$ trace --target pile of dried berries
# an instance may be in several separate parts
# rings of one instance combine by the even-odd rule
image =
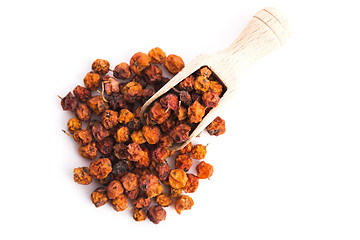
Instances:
[[[199,179],[206,179],[211,177],[213,173],[213,166],[201,160],[206,156],[206,146],[199,144],[194,146],[190,143],[180,150],[175,152],[168,149],[174,142],[179,143],[189,140],[189,135],[211,108],[215,107],[226,89],[211,70],[205,66],[186,78],[171,90],[151,105],[148,112],[144,115],[146,123],[142,123],[140,119],[140,110],[142,105],[158,90],[170,80],[163,76],[162,68],[172,74],[178,73],[184,66],[184,61],[177,55],[167,55],[159,48],[154,48],[147,54],[139,52],[133,55],[130,61],[130,65],[124,62],[119,64],[111,71],[109,61],[98,59],[92,64],[92,69],[84,78],[84,87],[78,85],[61,100],[62,109],[74,112],[75,116],[68,121],[67,126],[71,136],[79,145],[78,151],[81,156],[91,161],[88,167],[74,168],[74,181],[85,186],[95,180],[102,184],[91,193],[91,200],[96,207],[100,207],[109,201],[116,211],[123,211],[132,203],[133,217],[136,221],[141,221],[147,218],[155,224],[166,219],[166,212],[164,208],[173,204],[177,213],[190,209],[194,203],[192,198],[181,193],[194,193],[199,186]],[[218,116],[206,129],[210,135],[218,136],[225,132],[225,121]],[[193,165],[195,159],[197,174],[189,173],[190,169]],[[175,164],[169,164],[171,159],[175,159]]]

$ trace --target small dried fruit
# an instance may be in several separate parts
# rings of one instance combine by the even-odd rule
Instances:
[[[89,172],[90,171],[89,168],[85,167],[78,167],[80,168],[76,168],[73,170],[74,174],[74,181],[78,183],[83,185],[87,185],[91,183],[92,181],[92,177]]]
[[[154,224],[158,224],[161,220],[162,221],[166,219],[166,211],[159,205],[155,205],[157,206],[151,206],[148,211],[148,216],[149,220],[153,222]]]
[[[92,192],[91,196],[91,200],[95,207],[99,207],[104,205],[107,201],[108,199],[106,191],[106,188],[102,187],[99,187]]]
[[[144,209],[134,208],[133,213],[133,219],[138,222],[141,221],[142,221],[146,220],[147,216],[146,211]]]
[[[175,209],[178,214],[182,214],[180,213],[184,210],[190,210],[191,208],[194,204],[193,199],[191,197],[184,195],[181,196],[175,200]]]
[[[99,75],[104,75],[109,72],[110,63],[106,60],[98,59],[94,61],[92,65],[92,70],[96,73],[101,74]]]
[[[94,142],[92,142],[86,145],[80,146],[78,149],[79,154],[83,157],[91,160],[95,159],[97,156],[97,150],[96,143]]]
[[[63,98],[61,98],[61,105],[64,111],[67,110],[69,110],[73,112],[76,109],[78,102],[77,100],[71,92],[70,92]]]
[[[124,211],[128,206],[128,202],[127,198],[124,194],[120,194],[117,198],[111,200],[111,202],[115,211],[119,212],[120,211]]]
[[[219,117],[216,117],[206,128],[207,132],[211,135],[213,135],[218,136],[224,134],[226,130],[225,125],[225,121]]]
[[[176,74],[181,71],[184,67],[185,66],[183,61],[182,58],[176,55],[172,54],[171,54],[167,56],[164,62],[164,65],[165,67],[170,73],[175,74]]]
[[[133,72],[137,75],[140,76],[142,75],[142,71],[147,68],[150,64],[151,59],[150,58],[147,54],[141,52],[137,52],[139,53],[134,54],[131,59],[130,62],[130,67]]]
[[[170,170],[169,181],[169,183],[172,188],[176,188],[177,189],[182,188],[185,186],[188,179],[186,174],[184,170],[180,169]]]
[[[188,109],[188,116],[191,123],[199,123],[202,119],[205,114],[205,109],[207,108],[203,106],[197,101],[195,101]]]
[[[90,171],[90,174],[94,177],[98,179],[102,179],[106,177],[112,170],[112,168],[111,161],[107,158],[100,158],[102,159],[95,160],[91,162],[89,167]]]
[[[175,162],[175,168],[177,169],[181,169],[185,171],[186,172],[191,168],[193,161],[187,154],[181,154],[177,156]]]
[[[149,61],[152,63],[158,64],[162,64],[164,61],[166,57],[166,55],[164,51],[158,47],[156,47],[154,48],[149,51],[148,56],[149,56],[151,60]]]
[[[194,159],[198,159],[200,160],[205,158],[207,152],[206,147],[206,146],[199,144],[198,144],[194,146],[193,147],[191,151],[190,156]]]
[[[92,91],[98,89],[100,85],[101,78],[99,74],[94,72],[91,72],[87,73],[83,81],[84,81],[84,84],[87,89]]]
[[[210,178],[213,174],[213,166],[203,161],[201,162],[200,162],[196,168],[197,172],[197,176],[201,179],[203,179]]]
[[[176,126],[170,131],[169,135],[173,138],[175,142],[179,143],[187,141],[189,138],[189,134],[191,130],[191,129],[188,125],[184,124],[181,124]]]
[[[123,194],[124,190],[122,186],[120,181],[116,180],[112,180],[107,187],[107,195],[109,199],[114,199]]]
[[[74,133],[76,131],[81,129],[82,125],[79,119],[75,117],[73,118],[71,118],[67,123],[68,130],[70,133]]]
[[[122,79],[129,79],[131,76],[131,72],[130,67],[127,63],[123,62],[115,66],[115,69],[113,71],[113,75],[115,78]]]
[[[121,179],[122,184],[125,190],[130,191],[134,190],[138,188],[138,180],[136,175],[132,173],[126,173]]]

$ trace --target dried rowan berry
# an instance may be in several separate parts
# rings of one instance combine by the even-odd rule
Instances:
[[[199,177],[196,176],[196,175],[189,173],[187,173],[187,175],[188,179],[186,184],[184,188],[183,189],[184,192],[187,193],[193,193],[197,190],[199,183]]]
[[[110,154],[113,150],[114,145],[114,141],[113,138],[108,137],[98,142],[96,142],[96,146],[101,153],[105,155],[106,155]]]
[[[127,173],[120,180],[125,190],[130,191],[134,190],[138,188],[138,180],[137,176],[133,173]]]
[[[110,136],[110,131],[104,128],[103,125],[98,122],[97,122],[91,127],[91,131],[93,136],[96,141],[100,141],[109,136]]]
[[[115,211],[119,212],[120,211],[124,211],[128,206],[128,202],[127,198],[124,194],[120,194],[117,198],[111,200],[112,205]]]
[[[109,106],[100,95],[98,95],[91,97],[87,102],[87,104],[92,111],[96,114],[99,115],[105,111],[105,110],[109,109]]]
[[[102,159],[98,159],[91,162],[89,167],[90,171],[90,174],[94,177],[98,179],[102,179],[106,177],[112,170],[112,168],[111,161],[107,158],[100,158]]]
[[[198,76],[195,80],[194,84],[194,88],[196,91],[196,92],[200,93],[204,93],[208,90],[210,86],[210,82],[206,77],[202,76]]]
[[[211,135],[219,136],[220,135],[224,133],[225,133],[226,130],[225,125],[225,121],[219,117],[216,117],[206,128],[207,132]]]
[[[205,110],[206,108],[197,101],[195,101],[188,109],[188,116],[191,123],[199,123],[202,119],[205,114]]]
[[[203,66],[200,70],[200,75],[205,76],[203,77],[209,78],[211,74],[212,73],[210,69],[205,66],[204,68]]]
[[[125,161],[121,160],[117,162],[118,163],[113,164],[113,171],[112,169],[113,174],[117,175],[121,175],[127,172],[128,168],[128,164]]]
[[[175,160],[175,168],[178,169],[184,170],[186,172],[190,169],[193,163],[192,159],[186,154],[181,154],[177,156]]]
[[[192,91],[194,89],[195,79],[193,75],[191,75],[187,77],[178,84],[178,88],[181,90],[188,91]]]
[[[75,113],[78,119],[82,121],[86,121],[85,122],[90,120],[91,116],[91,111],[89,107],[85,104],[80,104],[76,107],[75,112]]]
[[[136,188],[136,189],[129,191],[125,190],[125,194],[129,199],[133,200],[137,198],[139,193],[139,188]]]
[[[164,61],[166,57],[166,55],[164,51],[158,47],[156,47],[154,48],[149,51],[148,56],[149,56],[151,60],[149,61],[152,63],[158,64],[162,64]]]
[[[140,161],[144,154],[144,152],[141,148],[139,144],[135,143],[132,143],[127,146],[128,158],[130,161],[134,161],[135,162]]]
[[[143,88],[142,98],[143,99],[141,99],[144,104],[147,100],[148,100],[155,94],[155,90],[151,88],[145,88],[144,90]]]
[[[191,142],[189,142],[186,146],[179,150],[180,154],[184,154],[190,152],[191,152],[192,148],[193,147]]]
[[[160,98],[160,104],[166,109],[177,110],[179,106],[179,102],[178,98],[175,94],[169,93]]]
[[[191,96],[188,91],[180,91],[179,96],[179,98],[182,104],[184,104],[186,106],[190,106],[192,104],[192,100]]]
[[[139,188],[143,191],[147,191],[148,190],[152,187],[157,183],[158,183],[158,179],[155,175],[151,174],[144,174],[146,175],[142,175],[138,180],[139,184]]]
[[[167,148],[171,146],[172,146],[174,141],[173,140],[170,136],[163,134],[160,137],[160,138],[158,142],[158,146],[160,147]]]
[[[180,189],[172,188],[171,186],[170,191],[170,195],[173,199],[174,198],[181,196],[182,192],[182,189]]]
[[[158,182],[156,183],[152,186],[145,192],[147,197],[151,198],[155,197],[162,193],[163,189],[163,186]]]
[[[113,71],[113,75],[115,78],[122,79],[129,79],[131,76],[131,72],[130,67],[127,63],[123,62],[117,65],[116,65]]]
[[[142,128],[142,132],[146,140],[149,144],[155,144],[159,141],[161,133],[161,132],[160,128],[156,126],[146,125]]]
[[[75,141],[80,145],[84,145],[88,144],[93,141],[92,135],[90,131],[86,129],[76,130],[73,136]]]
[[[187,108],[186,108],[182,106],[180,106],[175,112],[175,114],[180,122],[181,121],[182,121],[186,119],[187,117]]]
[[[107,186],[110,182],[114,180],[115,178],[114,174],[111,172],[106,176],[106,177],[102,179],[98,179],[99,183],[103,185],[103,186]]]
[[[148,113],[151,119],[152,120],[158,124],[162,124],[170,115],[171,112],[164,108],[160,103],[156,101],[150,109]]]
[[[65,97],[61,98],[61,105],[64,111],[66,110],[75,111],[76,107],[77,107],[78,101],[70,91]]]
[[[113,199],[117,198],[120,194],[123,194],[124,190],[122,186],[120,181],[116,180],[114,180],[110,182],[106,189],[107,189],[107,195],[109,199]]]
[[[101,74],[99,75],[104,75],[109,72],[110,63],[106,60],[98,59],[94,61],[92,65],[92,70],[96,73]]]
[[[83,157],[87,159],[93,160],[94,159],[97,157],[97,150],[96,143],[94,142],[92,142],[86,145],[80,146],[78,149],[79,154]]]
[[[177,74],[179,72],[183,69],[185,65],[181,57],[178,56],[173,54],[171,54],[167,56],[164,62],[164,65],[167,70],[171,73],[173,74]]]
[[[136,131],[141,130],[142,124],[141,125],[141,120],[136,118],[135,118],[131,120],[130,120],[127,125],[127,127],[128,127],[130,131]]]
[[[142,208],[149,207],[151,203],[151,198],[145,197],[140,197],[136,198],[133,202],[134,207],[139,209]]]
[[[157,148],[152,151],[152,160],[156,163],[163,163],[168,156],[169,156],[169,152],[166,148],[160,147]]]
[[[106,110],[102,113],[101,118],[101,122],[105,129],[110,129],[114,127],[118,124],[118,113],[115,111],[110,110]]]
[[[156,168],[156,170],[158,174],[159,179],[163,181],[166,181],[168,179],[170,172],[170,168],[168,164],[166,163],[168,162],[164,162],[164,163],[157,164],[155,170]]]
[[[94,72],[91,72],[87,73],[83,80],[84,82],[85,87],[89,90],[97,90],[95,89],[99,88],[101,79],[99,74]]]
[[[207,91],[202,95],[202,99],[206,107],[216,107],[218,104],[220,100],[220,98],[218,94],[216,92],[212,91]]]
[[[134,114],[127,109],[121,109],[121,112],[120,110],[118,121],[122,124],[127,124],[132,120],[135,118]]]
[[[150,164],[151,160],[150,157],[151,153],[150,155],[150,150],[148,148],[142,147],[144,148],[143,150],[143,154],[140,159],[140,160],[135,162],[135,167],[138,168],[148,168]]]
[[[184,170],[180,169],[175,169],[170,171],[169,179],[169,183],[172,188],[178,188],[176,189],[183,188],[186,184],[187,180],[187,176]]]
[[[124,97],[121,93],[114,93],[111,95],[106,97],[107,102],[109,106],[109,109],[114,110],[118,110],[120,106],[120,102],[122,101],[125,102]]]
[[[103,83],[104,83],[104,89],[106,94],[109,95],[113,95],[111,94],[116,93],[120,92],[120,88],[119,83],[116,79],[112,77],[108,77]]]
[[[175,122],[171,116],[169,118],[164,121],[161,125],[161,130],[166,133],[168,133],[174,128],[176,123]]]
[[[73,93],[78,100],[82,102],[86,102],[91,96],[91,92],[86,88],[79,85],[78,85],[74,88]]]
[[[143,131],[134,131],[130,136],[133,143],[142,144],[146,142],[146,140],[143,135],[142,132]]]
[[[203,161],[199,163],[196,168],[197,172],[197,176],[201,179],[203,179],[210,178],[213,174],[213,166]]]
[[[139,185],[140,189],[144,191],[149,198],[151,198],[155,197],[160,194],[163,190],[163,188],[161,184],[159,183],[158,179],[155,175],[151,174],[145,174],[139,178]]]
[[[151,206],[148,211],[148,216],[149,220],[155,224],[157,224],[161,221],[166,219],[166,211],[159,205],[155,205],[157,206]]]
[[[106,188],[102,187],[100,187],[96,189],[91,193],[91,200],[95,207],[99,207],[104,205],[107,201],[108,199],[106,191]]]
[[[89,173],[89,168],[85,167],[78,167],[80,168],[76,168],[73,170],[74,174],[74,181],[78,183],[78,184],[87,185],[91,183],[92,181],[92,177]]]
[[[138,222],[141,221],[142,221],[146,220],[147,216],[147,214],[145,210],[143,209],[134,208],[133,213],[133,219]]]
[[[206,146],[199,144],[198,144],[194,146],[193,147],[191,151],[190,156],[194,159],[204,159],[206,155],[207,151]]]
[[[188,140],[189,138],[189,134],[191,130],[191,129],[188,125],[184,124],[181,124],[176,126],[170,131],[169,135],[173,138],[176,143],[180,143]]]
[[[163,194],[158,195],[156,198],[156,203],[157,203],[161,206],[163,207],[167,207],[171,205],[172,203],[172,199],[169,194],[161,193]]]
[[[175,209],[178,214],[182,214],[180,213],[184,210],[190,210],[194,203],[193,199],[190,197],[185,195],[181,195],[180,197],[175,200]]]
[[[123,143],[129,141],[130,137],[130,133],[129,129],[125,126],[120,126],[116,132],[114,136],[115,140],[120,143]]]
[[[130,67],[131,69],[136,75],[141,76],[143,70],[150,66],[150,57],[146,54],[141,52],[137,52],[139,53],[134,54],[130,60]]]
[[[129,82],[123,87],[121,91],[124,96],[124,99],[128,102],[133,103],[141,98],[143,89],[141,85],[139,83],[135,82]]]
[[[202,99],[202,95],[194,91],[190,93],[192,101],[192,102],[199,101],[197,102],[201,102]]]
[[[67,123],[68,130],[70,133],[74,133],[75,131],[80,130],[82,126],[81,121],[77,118],[76,117],[69,119],[69,121]]]
[[[160,82],[162,79],[162,71],[158,66],[154,65],[150,65],[150,66],[143,71],[143,72],[148,84],[154,84]]]
[[[223,86],[217,81],[210,81],[209,90],[210,90],[216,93],[220,96],[221,96],[223,90]]]

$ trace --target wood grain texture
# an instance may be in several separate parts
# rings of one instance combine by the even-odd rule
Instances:
[[[263,56],[267,55],[282,46],[291,35],[289,24],[287,19],[281,12],[274,8],[269,7],[261,10],[255,14],[241,33],[227,49],[217,53],[209,55],[200,55],[197,57],[180,72],[176,75],[164,86],[149,99],[143,106],[141,110],[141,118],[144,123],[143,115],[151,103],[160,97],[185,78],[203,66],[208,66],[221,80],[227,88],[227,90],[221,99],[217,107],[213,108],[203,119],[198,125],[196,129],[191,134],[189,140],[181,144],[176,144],[170,148],[174,151],[182,148],[208,126],[218,115],[218,110],[224,107],[232,97],[236,91],[236,87],[239,76],[251,65]]]

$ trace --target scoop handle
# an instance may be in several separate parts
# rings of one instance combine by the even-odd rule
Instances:
[[[233,64],[234,69],[244,70],[249,66],[262,57],[274,51],[284,44],[291,34],[290,26],[286,17],[278,10],[274,8],[269,7],[261,10],[255,14],[241,33],[236,39],[225,51],[229,62]]]

